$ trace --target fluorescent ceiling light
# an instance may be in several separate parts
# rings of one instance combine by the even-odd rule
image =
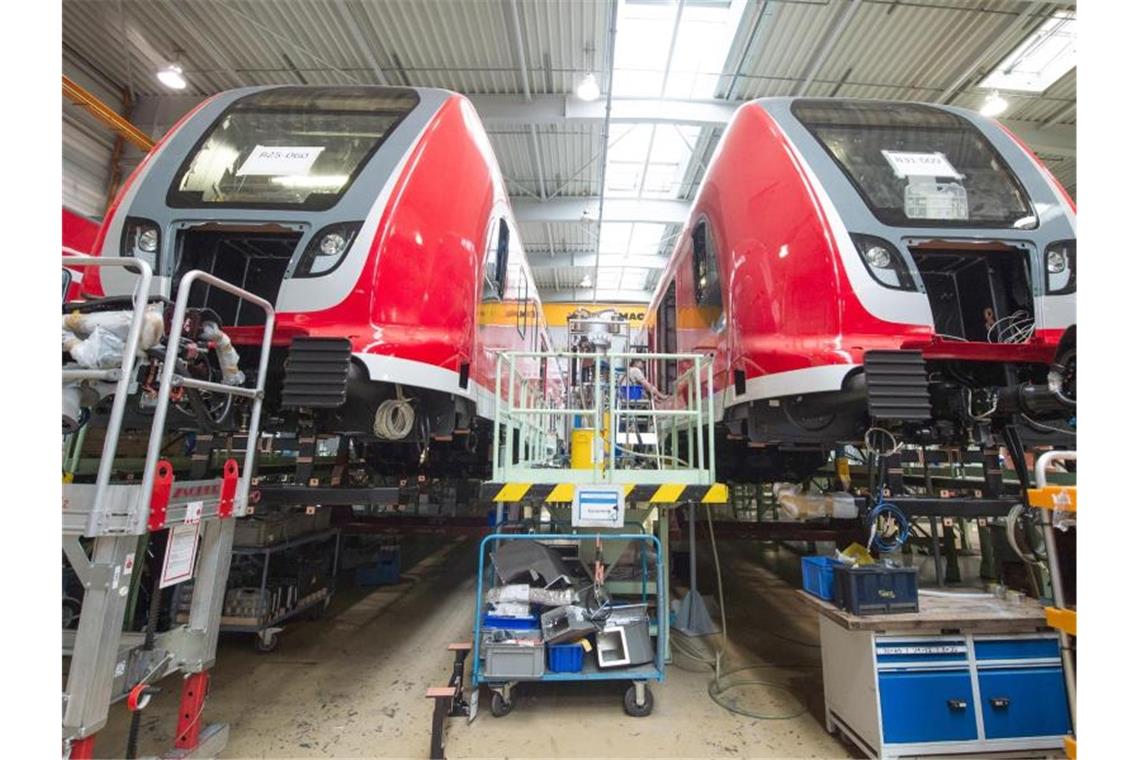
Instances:
[[[1041,93],[1070,71],[1076,64],[1076,47],[1077,21],[1075,11],[1057,11],[995,68],[978,86],[984,89],[997,89]]]
[[[1008,102],[996,92],[988,94],[979,110],[983,116],[994,118],[1005,112],[1008,107]]]
[[[172,64],[157,72],[157,79],[164,85],[169,88],[179,90],[183,89],[188,85],[183,75],[183,69],[178,64]]]
[[[596,78],[593,73],[587,73],[581,79],[576,88],[576,94],[579,99],[587,102],[597,100],[600,96],[600,88]]]

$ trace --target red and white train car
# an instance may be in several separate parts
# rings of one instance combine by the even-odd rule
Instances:
[[[803,463],[836,444],[860,442],[870,427],[882,427],[909,443],[974,444],[1015,422],[1030,440],[1071,442],[1075,421],[1075,341],[1076,259],[1075,206],[1065,190],[1026,147],[1000,124],[963,109],[910,103],[779,98],[753,101],[739,108],[721,140],[652,303],[647,321],[648,339],[655,350],[715,353],[718,422],[726,439],[721,467],[751,450],[753,466]],[[670,389],[675,369],[657,366],[658,382]]]
[[[184,117],[155,147],[121,190],[99,233],[95,250],[105,256],[124,255],[146,259],[155,270],[158,295],[172,297],[171,284],[192,268],[205,270],[268,299],[278,310],[267,404],[270,428],[293,429],[301,417],[319,432],[349,434],[376,448],[381,457],[418,461],[427,446],[450,448],[452,461],[485,462],[494,400],[496,351],[546,349],[550,345],[538,297],[491,145],[471,103],[461,96],[444,90],[385,87],[284,87],[236,89],[210,98]],[[229,295],[199,284],[189,305],[213,310],[240,353],[243,370],[254,371],[262,317]],[[102,283],[87,288],[108,295],[129,293],[130,274],[102,271]],[[532,363],[523,367],[530,383],[555,391],[557,368]]]

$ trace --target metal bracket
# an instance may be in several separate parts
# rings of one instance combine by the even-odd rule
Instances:
[[[239,475],[239,468],[236,460],[231,458],[226,461],[223,468],[223,476],[218,511],[219,519],[225,519],[232,515],[234,508],[234,496],[237,490]]]
[[[173,468],[168,460],[159,460],[155,468],[155,474],[152,492],[150,496],[149,513],[147,526],[150,531],[159,531],[165,526],[167,507],[169,503],[171,490],[173,482]]]
[[[203,662],[207,641],[206,632],[199,630],[193,629],[186,625],[182,625],[156,635],[156,649],[162,649],[172,657],[173,664],[183,669],[192,669]]]

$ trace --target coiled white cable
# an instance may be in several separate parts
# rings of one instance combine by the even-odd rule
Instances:
[[[401,386],[396,385],[397,398],[385,400],[378,405],[374,420],[373,431],[380,438],[387,440],[399,440],[405,438],[412,430],[415,419],[415,411],[410,400],[405,398]]]
[[[1019,310],[996,321],[987,329],[987,341],[991,343],[1002,343],[1007,344],[1024,343],[1031,338],[1035,330],[1035,319],[1023,310]]]

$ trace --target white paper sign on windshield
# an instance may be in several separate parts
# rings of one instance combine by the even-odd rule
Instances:
[[[307,174],[325,147],[287,146],[267,146],[257,145],[238,170],[236,176],[287,176]]]
[[[917,177],[952,177],[959,178],[963,176],[952,166],[943,153],[939,152],[909,152],[882,150],[883,155],[898,178]]]

